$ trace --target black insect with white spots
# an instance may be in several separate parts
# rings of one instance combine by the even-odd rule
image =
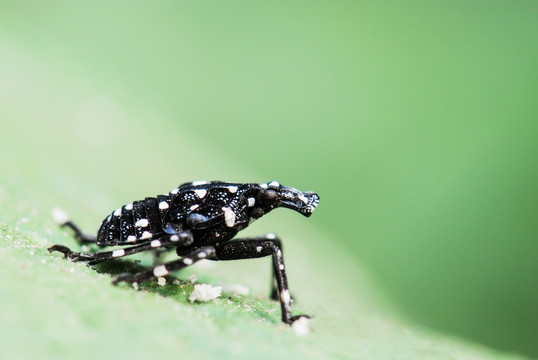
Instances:
[[[197,181],[183,184],[173,190],[167,195],[161,195],[134,202],[117,209],[102,222],[97,237],[84,234],[63,212],[57,211],[55,218],[62,226],[66,226],[74,230],[77,240],[81,243],[96,243],[99,247],[114,246],[126,246],[116,250],[91,253],[74,252],[64,245],[54,245],[47,250],[60,252],[73,261],[84,261],[91,265],[153,249],[175,249],[180,259],[134,274],[122,274],[113,281],[114,285],[121,282],[138,283],[162,277],[182,269],[202,259],[215,260],[236,260],[272,256],[274,280],[272,284],[271,297],[280,301],[282,312],[282,322],[289,324],[306,315],[291,316],[291,298],[288,286],[281,242],[274,234],[250,238],[234,239],[238,232],[246,228],[249,224],[278,207],[290,208],[309,218],[319,202],[319,196],[313,192],[302,192],[294,188],[280,185],[277,181],[262,184],[248,183],[233,183]]]

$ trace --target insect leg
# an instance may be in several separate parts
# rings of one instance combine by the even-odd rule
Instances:
[[[266,235],[260,236],[233,240],[236,241],[265,241],[269,240],[273,242],[282,252],[283,248],[281,241],[275,234],[271,233]],[[277,281],[277,274],[274,266],[272,264],[271,269],[272,275],[271,280],[271,284],[270,297],[272,300],[279,301],[280,299]],[[261,257],[269,256],[267,255],[262,255]],[[291,296],[292,302],[293,300],[293,296]]]
[[[277,285],[282,312],[282,322],[290,324],[301,317],[310,317],[305,315],[292,316],[291,309],[291,298],[288,285],[284,261],[282,253],[280,240],[273,234],[254,238],[238,239],[222,244],[216,248],[216,260],[234,260],[272,256],[273,262],[273,272]]]
[[[161,265],[157,266],[152,269],[134,274],[123,274],[117,277],[113,282],[114,286],[121,282],[125,282],[132,283],[136,282],[138,283],[148,281],[158,277],[162,277],[191,265],[202,259],[214,259],[215,249],[213,246],[208,246],[193,251],[187,254],[180,259]]]
[[[54,220],[59,226],[64,227],[69,227],[74,231],[76,240],[81,244],[91,243],[95,243],[97,240],[95,236],[90,235],[83,233],[77,225],[71,220],[69,215],[63,210],[59,208],[54,208],[52,211],[52,216]]]
[[[81,244],[95,243],[96,242],[96,238],[95,236],[86,234],[80,230],[80,228],[72,221],[70,220],[62,224],[59,225],[62,227],[66,227],[70,228],[74,231],[75,235],[75,239]]]
[[[183,241],[189,241],[179,234],[175,234],[171,235],[165,235],[159,239],[155,239],[151,241],[125,248],[108,251],[98,252],[90,254],[87,253],[75,252],[71,250],[67,247],[62,245],[55,245],[49,248],[49,252],[56,251],[63,253],[65,257],[72,261],[88,261],[88,265],[94,265],[104,261],[118,258],[153,249],[157,249],[169,246],[175,246],[183,244]],[[193,236],[188,234],[185,236]]]
[[[66,246],[57,244],[50,247],[47,249],[51,254],[54,250],[60,252],[65,255],[63,256],[66,258],[72,261],[89,261],[93,259],[93,254],[75,252],[71,250]]]

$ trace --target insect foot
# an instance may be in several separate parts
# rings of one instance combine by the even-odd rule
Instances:
[[[90,254],[82,253],[71,251],[68,247],[61,245],[53,245],[53,246],[47,249],[51,254],[53,251],[57,251],[63,254],[65,258],[75,262],[82,261],[87,261],[92,259],[94,257]]]
[[[300,315],[292,316],[290,319],[289,325],[290,324],[291,324],[301,319],[301,318],[312,319],[313,317],[308,315],[302,314]]]

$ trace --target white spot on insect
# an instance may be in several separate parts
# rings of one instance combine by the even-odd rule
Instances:
[[[196,180],[198,181],[194,181],[193,180],[192,185],[196,186],[201,185],[208,184],[209,182],[205,180]]]
[[[179,188],[176,188],[172,190],[171,189],[170,193],[175,195],[176,194],[179,192]]]
[[[198,258],[202,259],[205,258],[206,258],[207,254],[208,253],[203,252],[199,252],[201,253],[198,253]]]
[[[189,209],[192,211],[196,210],[199,206],[198,204],[194,204],[196,205],[192,205]]]
[[[182,259],[184,264],[187,265],[191,265],[193,262],[194,261],[190,258],[184,258]]]
[[[176,242],[179,241],[180,237],[177,235],[172,235],[170,238],[170,239],[172,242]]]
[[[252,198],[248,198],[247,201],[247,206],[250,207],[251,207],[255,205],[255,198],[251,197]]]
[[[140,237],[141,240],[148,239],[152,238],[152,233],[148,232],[149,231],[145,231],[141,234],[143,235]]]
[[[282,290],[280,296],[283,303],[287,304],[290,302],[291,298],[291,297],[288,289],[284,289],[286,290]]]
[[[238,191],[238,187],[236,186],[228,186],[227,188],[230,193],[236,193]]]
[[[150,224],[149,223],[148,219],[142,219],[138,220],[135,224],[135,226],[140,227],[146,227]]]
[[[282,253],[280,249],[278,250],[277,251],[277,256],[280,257],[282,256]]]
[[[196,282],[198,278],[196,274],[192,273],[194,274],[192,274],[189,276],[189,280],[191,283],[195,283]]]
[[[212,286],[208,284],[196,284],[192,293],[190,294],[189,299],[191,302],[198,301],[203,302],[207,302],[215,299],[221,296],[222,292],[222,286]]]
[[[156,248],[161,246],[162,245],[160,241],[158,240],[154,240],[150,243],[151,247]]]
[[[121,216],[122,211],[121,208],[119,208],[115,210],[113,214],[115,215],[113,216]]]
[[[272,233],[270,233],[266,235],[266,238],[272,240],[276,239],[277,238],[276,234]]]
[[[138,291],[139,289],[139,287],[138,282],[133,282],[132,285],[133,288]]]
[[[262,184],[259,184],[261,188],[266,189],[268,188],[268,184],[264,183],[260,183]]]
[[[292,329],[295,334],[299,336],[303,336],[311,332],[311,329],[309,325],[311,319],[308,318],[304,316],[301,316],[291,324]]]
[[[109,222],[110,222],[110,221],[112,217],[112,215],[110,215],[108,216],[106,221]]]
[[[260,253],[262,252],[263,248],[262,246],[257,246],[256,249],[257,252]]]
[[[195,194],[201,199],[205,197],[207,193],[207,190],[203,189],[196,189],[198,190],[194,190]]]
[[[51,213],[54,220],[58,225],[63,225],[70,221],[70,216],[65,211],[58,207],[54,207],[56,208],[53,208]]]
[[[163,201],[159,203],[159,209],[164,210],[168,209],[169,208],[169,204],[165,201]]]
[[[123,249],[117,249],[119,250],[114,250],[112,253],[112,257],[121,257],[125,255],[125,250]]]
[[[272,181],[272,182],[268,184],[268,186],[275,187],[280,187],[280,183],[277,181]]]
[[[157,284],[160,286],[162,286],[166,285],[166,278],[162,277],[158,277],[157,280]]]
[[[129,242],[135,242],[136,240],[136,236],[134,235],[130,235],[128,236],[126,241]]]
[[[154,276],[159,277],[165,276],[169,274],[169,273],[165,265],[161,265],[154,268],[153,271]]]
[[[133,204],[131,203],[126,205],[125,206],[125,210],[132,210],[133,208]]]
[[[224,215],[226,226],[231,227],[233,227],[235,223],[236,215],[231,209],[227,207],[223,207],[222,210],[224,211]]]
[[[285,268],[284,264],[280,264],[279,267],[280,270],[284,270]]]

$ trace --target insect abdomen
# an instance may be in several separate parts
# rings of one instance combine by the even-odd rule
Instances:
[[[116,210],[103,221],[99,230],[98,235],[97,244],[101,246],[106,246],[121,245],[146,241],[152,238],[161,236],[163,232],[162,220],[170,204],[170,196],[160,195],[156,198],[148,198],[128,204]]]

